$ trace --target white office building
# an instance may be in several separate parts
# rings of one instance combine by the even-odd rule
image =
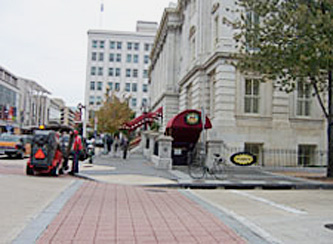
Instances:
[[[88,50],[86,76],[85,99],[85,103],[89,119],[94,117],[94,112],[100,108],[105,100],[107,91],[109,96],[114,94],[121,99],[128,99],[130,108],[138,115],[142,113],[144,107],[149,106],[148,96],[148,68],[150,64],[150,54],[154,40],[157,28],[157,22],[151,22],[137,21],[136,32],[113,31],[103,30],[88,30]],[[88,116],[86,116],[85,120],[88,120]]]

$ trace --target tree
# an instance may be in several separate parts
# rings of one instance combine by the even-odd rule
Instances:
[[[128,104],[128,100],[122,101],[121,101],[117,96],[113,95],[111,97],[107,97],[106,101],[105,101],[103,106],[96,113],[96,115],[98,119],[98,131],[99,133],[103,132],[114,133],[118,131],[120,126],[125,122],[129,120],[134,117],[134,112],[129,108]]]
[[[327,177],[333,177],[333,129],[330,128],[333,124],[333,102],[332,77],[333,55],[332,51],[333,43],[333,4],[332,0],[243,0],[236,2],[239,6],[241,19],[231,23],[236,30],[235,40],[239,43],[240,54],[237,57],[237,66],[241,71],[260,74],[264,81],[275,81],[282,91],[292,92],[296,87],[298,82],[310,84],[327,120],[328,130],[328,158]],[[327,107],[323,99],[327,96],[328,105]]]

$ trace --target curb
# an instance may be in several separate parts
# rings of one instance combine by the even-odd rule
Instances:
[[[296,177],[287,177],[295,181],[299,180],[300,182],[293,183],[293,182],[272,183],[268,182],[258,183],[253,183],[244,181],[242,182],[218,181],[220,182],[182,182],[163,184],[151,184],[143,185],[137,184],[136,186],[146,187],[163,188],[169,188],[192,189],[215,189],[219,188],[226,189],[251,189],[274,190],[285,190],[289,189],[302,190],[314,190],[318,189],[329,190],[333,190],[333,184],[320,183],[306,180],[300,179]],[[77,173],[73,176],[83,179],[101,183],[105,183],[104,181],[98,180],[86,174]]]

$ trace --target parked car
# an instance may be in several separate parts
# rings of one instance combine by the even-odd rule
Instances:
[[[16,157],[22,159],[25,157],[23,156],[29,156],[30,154],[31,149],[31,145],[28,138],[20,135],[16,135],[4,133],[0,135],[0,155],[6,155],[10,157]]]

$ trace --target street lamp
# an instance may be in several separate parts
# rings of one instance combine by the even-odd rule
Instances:
[[[80,103],[79,103],[77,107],[78,108],[80,112],[81,119],[82,121],[82,109],[84,109],[85,111],[84,110],[83,123],[83,138],[86,138],[86,110],[86,106],[85,106]]]

